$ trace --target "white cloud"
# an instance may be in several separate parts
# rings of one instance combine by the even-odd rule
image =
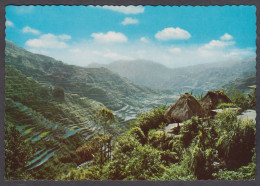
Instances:
[[[224,34],[224,35],[219,38],[222,40],[232,40],[234,38],[232,36],[227,33]]]
[[[123,43],[128,41],[127,37],[123,34],[123,33],[110,31],[106,33],[93,33],[92,32],[91,37],[93,37],[95,41],[99,42],[112,43]]]
[[[137,19],[132,18],[128,17],[127,17],[120,23],[123,25],[136,24],[140,23],[139,22],[139,20]]]
[[[14,26],[13,22],[9,21],[11,20],[6,20],[6,24],[5,22],[6,27],[13,27]]]
[[[139,40],[134,41],[130,41],[126,44],[116,43],[109,43],[105,42],[101,43],[94,40],[82,40],[78,42],[67,43],[59,38],[59,36],[52,36],[54,35],[39,39],[33,42],[27,42],[27,49],[33,52],[50,56],[69,64],[84,66],[94,62],[103,64],[107,64],[116,60],[129,60],[140,59],[151,60],[172,68],[200,64],[244,59],[250,57],[255,56],[255,48],[238,48],[234,45],[214,44],[220,42],[212,42],[196,45],[180,45],[176,44],[173,46],[166,45],[163,43],[154,42],[150,39],[149,44],[145,44]],[[208,48],[204,46],[210,43],[213,44],[213,48]],[[46,44],[41,42],[46,42],[52,40]],[[56,47],[51,48],[52,44]],[[49,43],[54,41],[54,43]]]
[[[168,52],[175,53],[179,53],[183,50],[180,49],[182,48],[172,47],[168,49],[170,51]]]
[[[149,41],[146,37],[142,37],[141,36],[140,41],[144,43],[148,43]]]
[[[118,12],[125,14],[137,14],[144,13],[144,9],[145,10],[143,6],[131,6],[133,5],[129,6],[112,6],[104,5],[106,6],[102,6],[102,8]]]
[[[225,54],[224,57],[227,58],[247,58],[248,56],[252,56],[253,52],[254,54],[255,49],[252,48],[240,49],[237,48],[230,51],[230,52]]]
[[[60,38],[58,39],[65,40],[70,40],[71,38],[71,36],[66,34],[63,34],[58,36]]]
[[[223,41],[217,40],[213,40],[203,46],[204,47],[210,49],[215,48],[219,47],[217,48],[222,48],[228,46],[233,45],[236,43],[233,41]]]
[[[170,40],[185,40],[190,38],[191,36],[189,32],[185,30],[178,27],[177,28],[169,27],[157,32],[155,35],[155,38],[159,40],[165,41]]]
[[[68,47],[68,45],[57,36],[49,33],[50,34],[45,34],[41,36],[37,39],[31,39],[27,40],[25,44],[28,47],[33,48],[37,48],[54,49],[62,49]]]
[[[32,28],[28,26],[27,26],[23,28],[22,31],[24,33],[31,33],[36,35],[40,34],[40,31]]]

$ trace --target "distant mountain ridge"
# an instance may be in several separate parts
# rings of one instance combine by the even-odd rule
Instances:
[[[250,93],[251,89],[250,90],[249,86],[256,85],[256,74],[254,73],[250,74],[249,76],[238,78],[224,85],[223,88],[226,89],[228,94],[230,94],[232,91],[232,89],[235,89],[236,92],[244,93],[246,94]]]
[[[215,63],[204,64],[192,66],[178,68],[172,69],[165,66],[161,64],[150,61],[145,60],[123,61],[119,61],[113,62],[107,65],[102,65],[92,64],[88,67],[98,67],[102,66],[107,68],[121,76],[125,77],[137,84],[146,86],[152,88],[163,90],[169,90],[172,92],[183,92],[192,90],[196,92],[205,92],[209,90],[214,90],[220,88],[224,85],[238,78],[243,77],[249,76],[251,74],[256,72],[255,65],[256,65],[254,57],[246,60],[240,61],[234,61]]]
[[[120,77],[119,75],[105,68],[86,68],[72,65],[68,65],[60,61],[58,61],[50,57],[29,52],[17,46],[13,42],[6,41],[6,48],[5,50],[6,56],[5,60],[7,65],[13,66],[29,77],[31,77],[43,84],[48,84],[62,87],[66,92],[79,94],[81,96],[87,97],[102,103],[107,107],[114,110],[118,109],[125,105],[125,103],[132,105],[139,103],[134,101],[136,97],[148,96],[156,92],[143,86],[133,84],[132,82],[125,78]]]

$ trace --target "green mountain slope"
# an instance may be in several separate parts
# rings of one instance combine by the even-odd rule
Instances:
[[[256,85],[256,74],[254,73],[250,74],[249,76],[238,78],[223,86],[224,89],[226,89],[228,94],[231,93],[232,89],[234,88],[236,92],[238,92],[247,94],[252,90],[249,87],[249,86]]]
[[[79,94],[81,96],[87,97],[102,103],[110,109],[116,110],[124,106],[125,104],[134,105],[139,103],[134,100],[138,97],[146,97],[154,94],[154,91],[143,86],[137,85],[134,84],[127,79],[121,77],[105,68],[86,68],[65,64],[52,58],[45,56],[31,53],[23,49],[8,41],[6,41],[6,64],[15,67],[28,77],[31,77],[38,81],[40,84],[58,86],[62,87],[66,92]]]
[[[23,171],[28,172],[36,179],[54,179],[56,176],[73,167],[76,167],[80,160],[76,153],[76,149],[86,141],[84,140],[90,138],[95,134],[96,130],[94,130],[100,126],[93,122],[93,117],[104,105],[93,100],[74,94],[65,93],[63,94],[57,94],[57,87],[47,86],[42,85],[31,78],[25,76],[18,70],[6,64],[6,79],[5,94],[6,98],[5,107],[5,127],[7,129],[14,125],[22,137],[23,142],[27,144],[32,151],[32,155],[29,160],[23,168]],[[14,146],[10,146],[7,140],[6,146],[11,149],[6,149],[6,153],[11,152],[15,153],[16,147],[22,142],[16,141]],[[7,160],[19,156],[19,152],[11,157],[7,157]],[[12,138],[15,136],[6,136],[6,138]]]
[[[120,75],[129,79],[135,83],[149,87],[165,90],[169,90],[173,92],[183,92],[192,90],[196,92],[203,92],[220,88],[224,85],[237,78],[247,76],[256,71],[255,68],[255,59],[252,58],[247,60],[239,61],[233,61],[198,65],[172,69],[166,67],[160,64],[153,62],[144,60],[126,61],[117,61],[104,66],[112,71],[117,73]],[[89,67],[98,66],[93,64]]]

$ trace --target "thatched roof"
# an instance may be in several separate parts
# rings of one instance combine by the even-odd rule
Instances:
[[[217,107],[218,104],[223,103],[231,103],[231,101],[223,92],[219,91],[208,91],[206,95],[201,99],[200,103],[203,109],[207,112],[209,112]]]
[[[204,116],[204,112],[205,113],[203,109],[197,100],[191,95],[187,93],[185,93],[178,99],[176,103],[169,107],[167,111],[166,110],[165,118],[170,122],[181,122],[185,121],[189,119],[193,116],[197,116],[201,117]]]
[[[251,85],[253,86],[247,86],[252,89],[256,89],[256,85]]]

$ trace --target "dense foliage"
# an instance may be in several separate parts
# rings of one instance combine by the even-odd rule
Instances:
[[[246,97],[246,95],[239,92],[236,92],[234,88],[231,91],[231,92],[229,96],[233,104],[234,104],[243,109],[243,110],[248,109],[255,109],[256,102],[255,97],[255,88],[254,90],[249,92],[247,95]]]
[[[212,120],[204,120],[194,117],[186,121],[177,135],[169,135],[164,132],[164,125],[160,125],[165,121],[161,119],[165,111],[163,107],[157,108],[148,113],[140,115],[129,130],[123,135],[117,137],[113,144],[112,158],[104,163],[102,167],[94,163],[94,161],[89,163],[87,167],[83,167],[77,170],[72,170],[71,173],[62,176],[61,179],[99,179],[104,180],[108,179],[117,180],[183,180],[206,179],[254,179],[255,173],[255,126],[254,122],[247,120],[238,120],[236,113],[231,110],[227,109],[220,113]],[[150,123],[149,128],[145,127],[150,121],[150,117],[159,119],[154,121],[158,124]]]
[[[182,126],[172,134],[165,133],[166,122],[164,115],[167,108],[163,105],[148,112],[142,113],[130,124],[128,130],[119,127],[119,122],[113,113],[102,105],[74,94],[68,94],[60,87],[44,86],[33,80],[23,75],[17,70],[7,65],[6,72],[7,91],[6,104],[6,175],[6,179],[63,179],[76,180],[80,179],[103,180],[107,179],[116,180],[183,180],[206,179],[254,179],[255,171],[255,124],[252,120],[237,120],[237,113],[227,108],[237,106],[243,109],[254,108],[255,102],[254,91],[246,96],[235,92],[231,98],[233,103],[217,105],[224,110],[218,114],[212,119],[202,119],[195,116],[184,122]],[[96,125],[83,123],[91,121]],[[95,131],[88,130],[92,127]]]

